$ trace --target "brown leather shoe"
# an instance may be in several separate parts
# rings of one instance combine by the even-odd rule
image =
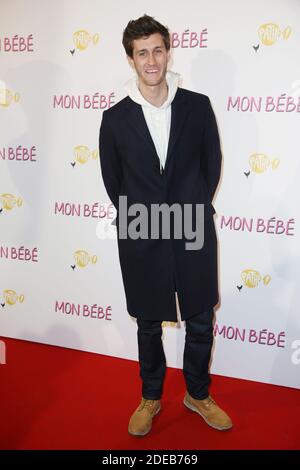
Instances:
[[[160,400],[150,400],[142,398],[142,400],[140,404],[131,417],[129,423],[128,430],[129,434],[136,436],[143,436],[147,434],[151,430],[153,417],[158,414],[161,408]]]
[[[211,396],[205,399],[201,400],[195,399],[190,396],[187,391],[184,400],[184,405],[191,410],[199,414],[205,421],[209,425],[215,429],[220,430],[226,430],[231,429],[233,425],[231,420],[229,416],[218,406]]]

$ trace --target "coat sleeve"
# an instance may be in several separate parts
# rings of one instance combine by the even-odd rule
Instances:
[[[100,163],[103,181],[108,195],[117,210],[118,210],[118,201],[120,192],[122,177],[122,169],[120,157],[117,151],[112,131],[108,119],[107,112],[104,110],[99,134],[99,149]]]
[[[201,167],[208,189],[210,198],[212,202],[220,178],[222,157],[219,134],[215,116],[215,115],[208,97],[206,117],[204,123],[204,128],[202,142],[201,163]]]

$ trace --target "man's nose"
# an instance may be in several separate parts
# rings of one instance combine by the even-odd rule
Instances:
[[[148,63],[151,65],[155,64],[155,57],[153,53],[150,53],[148,57]]]

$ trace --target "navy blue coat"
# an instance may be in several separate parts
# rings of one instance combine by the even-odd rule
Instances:
[[[179,87],[171,105],[171,125],[167,156],[164,171],[160,171],[159,158],[145,120],[141,105],[137,104],[128,96],[109,109],[103,112],[99,138],[100,163],[103,181],[109,197],[117,210],[117,235],[120,263],[124,286],[128,313],[132,316],[148,320],[177,321],[175,289],[177,293],[182,321],[218,304],[217,240],[213,216],[215,212],[212,200],[219,181],[222,157],[218,130],[214,113],[208,97]],[[186,204],[205,204],[204,245],[200,250],[185,250],[185,242],[190,240],[185,238],[155,239],[120,239],[119,234],[119,195],[126,195],[128,204],[142,203],[150,209],[151,204],[173,203]],[[130,216],[127,223],[136,217]]]

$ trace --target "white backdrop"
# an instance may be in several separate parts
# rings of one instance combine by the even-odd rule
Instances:
[[[114,213],[101,179],[98,149],[98,137],[102,111],[126,96],[123,85],[132,74],[121,43],[122,33],[128,21],[147,13],[169,27],[172,34],[173,58],[169,68],[181,74],[183,87],[209,95],[219,124],[224,160],[221,184],[215,202],[219,246],[221,303],[216,312],[215,343],[211,372],[219,374],[300,388],[299,243],[299,188],[300,154],[299,131],[300,99],[300,4],[298,0],[241,1],[237,0],[187,0],[182,3],[149,1],[59,0],[0,0],[0,335],[137,360],[136,322],[127,313],[118,256],[115,227],[110,226]],[[184,324],[164,324],[164,342],[168,365],[181,368],[184,342]]]

